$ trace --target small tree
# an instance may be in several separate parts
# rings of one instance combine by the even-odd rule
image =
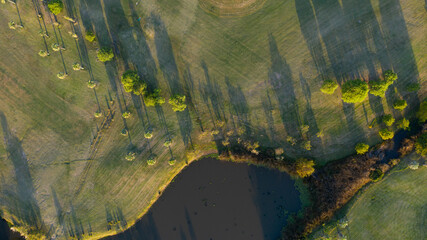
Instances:
[[[125,159],[125,160],[130,161],[134,161],[136,157],[136,153],[134,152],[130,152],[126,154]]]
[[[161,89],[156,89],[151,93],[149,93],[145,94],[144,99],[144,103],[145,101],[146,106],[152,106],[161,105],[165,103],[165,98],[160,95]]]
[[[383,140],[393,139],[392,138],[394,137],[394,133],[391,131],[387,129],[381,129],[379,132],[379,134]]]
[[[186,110],[187,105],[185,103],[186,96],[184,95],[175,95],[170,99],[169,100],[169,104],[173,105],[172,106],[173,111],[177,112]]]
[[[419,121],[423,123],[423,122],[427,121],[427,97],[420,105],[420,109],[418,111],[416,115],[419,120]]]
[[[301,178],[307,177],[313,174],[315,170],[314,167],[315,164],[313,160],[309,160],[304,158],[301,158],[297,160],[295,164],[295,171],[298,176],[303,177]]]
[[[369,145],[364,143],[358,143],[355,147],[355,149],[358,155],[359,154],[365,154],[369,149]]]
[[[407,103],[406,101],[402,99],[403,100],[399,100],[395,101],[395,104],[394,102],[393,107],[394,109],[402,111],[403,110],[407,107]]]
[[[63,72],[59,72],[57,75],[58,78],[61,79],[65,79],[67,76],[67,74]]]
[[[91,81],[91,80],[87,82],[87,84],[88,88],[92,89],[96,87],[96,82],[95,81]]]
[[[48,56],[48,55],[47,51],[43,50],[40,50],[38,54],[40,55],[38,56],[44,57]]]
[[[146,84],[142,82],[139,76],[136,71],[130,70],[126,70],[128,71],[124,72],[121,78],[121,82],[123,85],[125,91],[135,93],[133,94],[138,95],[144,92],[146,88]]]
[[[409,127],[410,121],[405,118],[402,119],[396,122],[396,125],[398,129],[402,129],[405,130],[409,129]]]
[[[390,126],[395,122],[395,118],[390,114],[387,114],[383,116],[382,119],[382,120],[386,126]]]
[[[312,146],[310,141],[304,141],[302,146],[305,150],[310,151]]]
[[[50,0],[48,3],[48,7],[51,12],[55,15],[58,15],[61,11],[62,13],[63,8],[63,4],[61,0]]]
[[[166,139],[163,145],[166,147],[170,147],[172,144],[172,140],[171,139],[167,139],[167,141]]]
[[[102,112],[100,112],[99,110],[95,112],[94,115],[97,119],[98,118],[102,116]]]
[[[320,131],[316,133],[316,135],[318,138],[322,138],[324,135],[324,134],[323,130],[320,130]]]
[[[380,97],[384,97],[386,91],[390,85],[386,80],[378,80],[374,81],[369,81],[370,93],[373,95]]]
[[[425,156],[427,153],[427,133],[424,133],[418,137],[416,142],[415,145],[416,152],[422,156]]]
[[[392,70],[388,70],[384,72],[384,80],[390,85],[394,83],[394,81],[396,81],[398,77],[396,73],[395,74]]]
[[[125,111],[124,113],[123,111],[122,117],[125,119],[127,119],[131,117],[131,113],[129,111]]]
[[[154,156],[150,156],[147,161],[147,164],[150,166],[154,165],[156,162],[155,157]]]
[[[110,61],[114,58],[114,54],[112,49],[108,47],[103,47],[97,51],[97,57],[99,61],[104,62]]]
[[[351,103],[355,103],[362,102],[367,96],[369,91],[367,83],[359,79],[355,79],[357,80],[351,80],[344,83],[342,87],[342,99],[344,102]]]
[[[324,81],[321,88],[320,87],[321,92],[329,95],[333,94],[336,89],[338,88],[338,84],[334,81],[330,79]]]
[[[94,42],[96,38],[96,37],[94,33],[92,31],[88,30],[89,31],[86,31],[85,35],[85,39],[90,42]]]
[[[176,162],[175,158],[172,158],[168,161],[169,165],[173,166]]]
[[[74,62],[72,66],[73,70],[78,71],[83,69],[83,67],[77,62],[75,62],[75,64]]]
[[[308,133],[309,129],[309,125],[304,125],[306,124],[300,126],[301,132],[303,135],[307,133]]]
[[[12,20],[10,21],[9,21],[8,25],[10,29],[16,29],[16,23]]]
[[[293,147],[296,143],[296,139],[291,136],[287,136],[287,142],[291,144]]]
[[[52,49],[52,50],[57,51],[61,50],[60,49],[60,47],[58,43],[54,43],[51,45]]]
[[[144,137],[147,139],[151,139],[153,136],[152,130],[146,130],[144,134]]]

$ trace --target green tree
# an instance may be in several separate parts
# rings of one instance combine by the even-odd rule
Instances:
[[[169,104],[173,105],[172,106],[173,111],[177,112],[180,111],[184,111],[186,109],[187,105],[185,103],[186,96],[182,95],[175,95],[170,99],[169,100]]]
[[[407,107],[407,103],[406,101],[402,99],[403,100],[396,100],[393,105],[393,107],[394,109],[402,111],[403,110]]]
[[[146,84],[142,82],[137,72],[132,70],[126,70],[128,71],[124,72],[121,78],[121,82],[123,85],[125,91],[128,92],[135,93],[133,94],[138,95],[144,92],[146,88]]]
[[[395,122],[395,118],[390,114],[387,114],[383,116],[382,119],[382,120],[386,126],[390,126]]]
[[[422,156],[425,156],[427,153],[427,133],[424,133],[418,137],[416,142],[415,145],[416,152]]]
[[[388,70],[386,71],[385,71],[383,75],[384,75],[384,80],[390,85],[394,83],[394,81],[396,81],[398,77],[396,73],[395,74],[392,70]]]
[[[62,13],[63,8],[63,4],[61,0],[50,0],[48,3],[48,7],[51,12],[55,15],[58,15],[61,11]]]
[[[160,95],[161,91],[161,89],[155,89],[154,91],[150,93],[146,93],[144,97],[144,101],[147,107],[148,106],[152,106],[161,105],[165,103],[165,98]]]
[[[371,94],[380,97],[385,97],[385,93],[389,86],[390,86],[389,82],[388,82],[384,80],[376,80],[374,81],[369,81],[369,85],[370,91]]]
[[[351,103],[355,103],[362,102],[367,96],[369,91],[367,83],[359,79],[354,79],[356,80],[351,80],[344,83],[342,87],[342,99],[344,102]]]
[[[309,140],[305,141],[302,143],[302,146],[305,150],[310,151],[312,147],[311,142],[312,141],[307,141]]]
[[[103,47],[97,51],[97,57],[99,61],[104,62],[110,61],[114,58],[114,54],[112,49],[108,47]]]
[[[405,118],[402,119],[396,122],[396,125],[398,129],[402,129],[405,130],[409,129],[409,127],[410,121]]]
[[[306,158],[301,158],[297,160],[295,164],[295,171],[298,176],[303,177],[301,178],[307,177],[313,174],[315,170],[314,167],[315,164],[313,160],[305,159]]]
[[[96,38],[96,37],[94,33],[92,31],[88,30],[89,31],[86,31],[85,35],[85,39],[90,42],[94,42]]]
[[[338,84],[334,81],[330,79],[324,81],[321,88],[320,87],[321,92],[329,95],[333,94],[336,89],[338,88]]]
[[[357,153],[358,154],[362,154],[366,153],[369,149],[369,145],[364,143],[358,143],[355,147],[355,149]]]
[[[391,131],[387,129],[381,129],[379,132],[379,134],[383,140],[385,140],[392,139],[394,136],[394,132]]]
[[[425,122],[427,119],[427,97],[420,105],[420,109],[418,111],[416,115],[420,122]]]

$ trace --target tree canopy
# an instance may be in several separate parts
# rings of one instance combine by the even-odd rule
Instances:
[[[336,89],[338,88],[338,84],[334,81],[330,79],[324,81],[320,90],[321,90],[321,92],[329,95],[333,94]]]
[[[383,140],[385,140],[392,139],[394,136],[394,132],[391,131],[387,129],[381,129],[379,132],[379,134]]]
[[[385,71],[383,75],[384,75],[384,79],[389,85],[393,84],[395,80],[397,80],[398,77],[396,73],[395,74],[392,70],[388,70],[386,71]]]
[[[295,164],[295,171],[298,176],[303,177],[301,178],[307,177],[313,174],[315,170],[314,167],[315,164],[313,160],[305,159],[306,158],[301,158],[297,160]]]
[[[61,11],[62,13],[63,8],[63,4],[61,0],[50,0],[48,3],[48,7],[51,12],[55,15],[58,15]]]
[[[418,111],[416,115],[420,122],[425,122],[427,119],[427,97],[420,105],[420,109]]]
[[[403,110],[407,107],[407,103],[406,101],[402,99],[403,100],[396,100],[393,105],[393,107],[394,109],[402,111]]]
[[[410,121],[405,118],[402,119],[396,122],[396,126],[398,129],[402,129],[405,130],[409,129],[409,127]]]
[[[126,92],[131,92],[135,94],[136,95],[143,94],[146,88],[146,84],[143,82],[141,80],[139,76],[136,71],[130,70],[126,70],[128,71],[124,72],[121,78],[121,81]]]
[[[423,133],[422,135],[418,137],[416,142],[415,145],[416,152],[422,156],[425,156],[427,153],[427,133]]]
[[[114,54],[112,49],[108,47],[102,47],[102,48],[98,50],[97,55],[98,60],[102,62],[106,62],[112,60],[114,58]]]
[[[358,143],[355,147],[355,149],[357,153],[358,154],[362,154],[366,153],[369,149],[369,145],[364,143]]]
[[[351,103],[355,103],[362,102],[367,96],[369,91],[367,83],[359,79],[354,79],[356,80],[351,80],[344,83],[342,87],[342,99],[344,102]]]
[[[85,39],[90,42],[91,42],[95,41],[96,37],[94,33],[92,31],[88,30],[87,32],[86,30]]]
[[[173,97],[169,99],[169,104],[173,105],[172,106],[173,111],[177,112],[180,111],[184,111],[186,109],[187,105],[185,103],[186,96],[184,95],[174,95]]]
[[[395,118],[390,114],[387,114],[383,116],[382,120],[386,126],[390,126],[395,122]]]
[[[385,93],[389,86],[390,86],[389,82],[388,82],[384,80],[376,80],[374,81],[369,81],[369,85],[370,91],[371,94],[380,97],[385,97]]]
[[[144,101],[146,105],[146,106],[150,106],[163,105],[161,104],[165,103],[165,98],[160,95],[161,89],[155,89],[154,91],[150,93],[146,93],[144,96]]]

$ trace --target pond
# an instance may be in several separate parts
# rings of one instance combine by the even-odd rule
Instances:
[[[299,193],[294,185],[294,181],[285,173],[274,170],[241,163],[226,162],[209,158],[200,160],[192,164],[182,171],[168,187],[144,217],[137,221],[134,226],[120,234],[107,238],[111,240],[122,239],[165,240],[177,239],[182,240],[208,239],[217,240],[231,239],[235,240],[242,239],[277,239],[286,223],[288,216],[299,211],[301,207]]]
[[[21,236],[17,232],[11,231],[7,223],[4,219],[0,218],[0,239],[5,240],[24,240],[25,238]]]

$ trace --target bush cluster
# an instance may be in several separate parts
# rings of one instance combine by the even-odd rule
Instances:
[[[126,70],[128,71],[124,72],[121,78],[121,82],[123,85],[124,89],[126,92],[130,92],[136,95],[144,94],[145,93],[146,85],[140,78],[137,72],[132,70]]]
[[[351,80],[344,83],[342,87],[342,99],[344,102],[351,103],[355,103],[362,102],[367,96],[369,91],[367,83],[359,79],[354,79],[356,80]]]

